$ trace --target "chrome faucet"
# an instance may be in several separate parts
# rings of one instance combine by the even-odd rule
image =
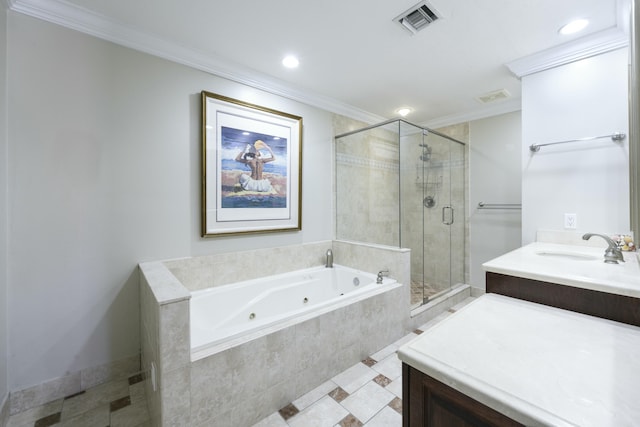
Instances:
[[[376,283],[378,284],[382,284],[383,282],[383,277],[385,277],[389,276],[389,271],[388,269],[386,270],[382,270],[378,272],[377,277]]]
[[[328,268],[333,268],[333,254],[331,249],[328,249],[326,253],[326,262],[325,267]]]
[[[609,237],[605,235],[593,233],[587,233],[582,236],[583,240],[589,240],[593,236],[597,236],[602,238],[608,243],[608,247],[605,251],[604,258],[604,263],[614,264],[618,264],[618,261],[625,262],[622,252],[618,247],[616,243]]]

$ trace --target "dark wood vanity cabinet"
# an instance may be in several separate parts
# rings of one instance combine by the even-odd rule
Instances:
[[[490,408],[404,363],[403,364],[403,427],[514,427],[523,425]]]
[[[486,292],[499,294],[549,306],[555,307],[633,325],[640,326],[640,299],[632,297],[559,284],[540,281],[495,273],[486,272]]]
[[[484,427],[523,426],[518,422],[439,381],[403,362],[403,427]],[[486,292],[497,294],[628,324],[640,327],[640,298],[627,296],[496,273],[486,272]]]

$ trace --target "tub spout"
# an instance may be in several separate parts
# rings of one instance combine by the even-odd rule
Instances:
[[[612,264],[618,264],[618,261],[624,262],[624,258],[622,253],[615,242],[609,237],[605,235],[593,233],[586,233],[581,237],[585,240],[589,240],[593,236],[597,236],[603,238],[607,242],[608,246],[605,252],[604,257],[604,262]]]
[[[328,249],[326,253],[326,262],[325,267],[328,268],[333,268],[333,254],[331,249]]]
[[[389,276],[389,271],[388,269],[386,270],[382,270],[378,272],[377,277],[376,283],[378,284],[382,284],[383,282],[383,277],[385,277]]]

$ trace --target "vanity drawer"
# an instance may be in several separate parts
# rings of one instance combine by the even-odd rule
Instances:
[[[403,403],[403,427],[505,427],[524,427],[524,425],[513,420],[408,365],[403,362]]]
[[[493,293],[507,296],[594,316],[637,326],[640,326],[640,298],[621,295],[547,282],[490,272],[486,272],[486,293]]]

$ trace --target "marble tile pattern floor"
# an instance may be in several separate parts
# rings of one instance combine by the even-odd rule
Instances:
[[[11,416],[6,427],[43,427],[54,426],[77,427],[144,427],[151,426],[144,389],[145,381],[142,374],[137,374],[126,378],[112,381],[48,403]]]
[[[404,337],[351,367],[257,423],[254,427],[402,427],[402,375],[401,363],[396,354],[397,349],[474,299],[468,298],[461,303],[438,316]],[[151,423],[144,394],[145,380],[141,373],[127,378],[113,381],[14,415],[9,418],[8,427],[43,427],[54,426],[77,427],[150,427]]]
[[[402,371],[401,362],[395,354],[399,347],[410,341],[472,300],[470,297],[420,327],[411,333],[344,371],[323,384],[257,423],[254,427],[402,427]]]

